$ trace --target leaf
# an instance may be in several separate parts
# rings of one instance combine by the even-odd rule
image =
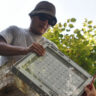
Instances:
[[[64,27],[67,27],[67,23],[64,23]]]
[[[88,25],[84,22],[83,25],[85,27]]]
[[[88,21],[88,19],[86,17],[85,20],[86,24]]]
[[[81,32],[80,31],[79,29],[75,29],[74,32],[75,33]]]
[[[71,22],[70,21],[70,19],[67,19],[67,23]]]
[[[89,29],[88,32],[92,32],[92,29]]]
[[[75,26],[73,24],[69,24],[69,27],[72,28]]]
[[[96,25],[94,25],[93,28],[96,28]]]
[[[85,32],[87,30],[84,28],[82,28],[82,31]]]
[[[61,31],[65,31],[65,28],[62,28]]]
[[[58,34],[60,35],[58,36],[62,38],[64,36],[62,34]]]
[[[92,25],[88,25],[88,28],[92,28]]]
[[[67,32],[71,31],[69,30],[71,29],[66,29]]]
[[[96,30],[94,32],[96,35]]]
[[[63,24],[59,23],[59,27],[62,27],[62,25]]]
[[[90,20],[89,22],[88,20],[88,24],[92,24],[94,22]]]
[[[59,35],[59,34],[58,30],[57,30],[53,33],[57,36]]]
[[[71,18],[71,22],[76,22],[76,19],[75,18]]]

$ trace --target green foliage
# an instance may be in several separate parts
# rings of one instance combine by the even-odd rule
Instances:
[[[92,26],[95,28],[96,28],[96,25]]]
[[[75,26],[73,24],[69,24],[69,27],[72,28]]]
[[[93,21],[88,21],[86,18],[85,21],[84,20],[83,24],[82,28],[78,28],[80,29],[74,27],[74,23],[76,22],[76,19],[74,18],[70,18],[72,19],[69,19],[63,24],[60,23],[55,25],[54,27],[49,29],[47,33],[44,34],[45,37],[53,42],[58,46],[59,50],[61,50],[64,54],[68,56],[74,61],[87,71],[91,74],[95,74],[96,66],[96,25],[93,25]],[[71,31],[73,30],[73,34]],[[72,29],[74,28],[74,30]]]
[[[67,19],[67,23],[71,22],[70,21],[70,19]]]
[[[93,22],[92,21],[88,21],[88,24],[92,24]]]
[[[64,27],[67,27],[67,23],[64,23]]]
[[[76,22],[76,19],[75,18],[71,18],[71,22]]]

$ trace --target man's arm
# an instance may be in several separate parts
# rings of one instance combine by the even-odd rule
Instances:
[[[45,49],[42,47],[43,46],[37,43],[34,43],[28,47],[24,48],[25,47],[15,46],[11,45],[6,43],[5,39],[1,36],[0,37],[0,55],[7,56],[21,55],[25,55],[30,52],[34,52],[41,56],[45,54]]]
[[[8,56],[17,55],[25,55],[29,52],[27,52],[27,48],[16,46],[11,45],[6,43],[5,39],[1,36],[0,37],[0,55]]]

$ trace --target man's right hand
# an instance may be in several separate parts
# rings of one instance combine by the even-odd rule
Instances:
[[[43,56],[45,53],[45,48],[41,45],[38,43],[33,43],[32,45],[28,47],[28,52],[34,52],[38,54],[39,56]]]

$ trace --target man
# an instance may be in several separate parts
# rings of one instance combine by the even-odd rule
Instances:
[[[40,56],[43,56],[45,53],[45,49],[43,48],[43,44],[50,41],[48,41],[48,40],[41,36],[47,31],[47,30],[50,26],[54,26],[56,24],[57,20],[55,16],[56,12],[55,6],[51,3],[47,1],[43,1],[39,3],[38,3],[34,9],[29,15],[31,19],[31,23],[29,29],[23,29],[16,26],[10,26],[10,27],[6,29],[1,32],[0,33],[0,56],[1,54],[0,66],[5,65],[12,66],[16,61],[20,59],[24,56],[31,52],[34,52]],[[36,95],[32,95],[32,93],[31,91],[31,95],[28,96],[34,96]]]
[[[0,66],[5,64],[9,64],[10,66],[18,60],[22,58],[25,54],[26,55],[31,52],[34,52],[41,56],[45,54],[45,49],[43,47],[43,43],[45,42],[49,42],[48,40],[42,37],[42,36],[47,30],[50,26],[54,26],[56,24],[57,20],[55,16],[55,6],[53,4],[46,1],[41,1],[43,2],[38,3],[33,11],[29,14],[31,18],[31,23],[29,29],[25,29],[19,28],[15,26],[12,26],[6,29],[0,33],[0,55],[2,56],[0,62]],[[88,94],[90,94],[90,92],[87,88],[85,89]],[[34,96],[31,94],[35,92],[31,92],[29,96]],[[87,95],[90,96],[96,96],[96,95]],[[92,92],[94,93],[93,90]]]
[[[29,29],[22,29],[15,26],[12,26],[1,32],[0,33],[0,55],[2,55],[0,65],[2,65],[6,63],[10,60],[12,61],[13,60],[17,61],[18,60],[23,56],[20,55],[25,55],[31,52],[35,52],[39,55],[41,56],[45,54],[45,50],[42,45],[42,42],[46,42],[46,41],[42,36],[47,30],[50,26],[54,26],[56,24],[57,20],[55,16],[55,6],[52,4],[46,1],[43,1],[38,4],[37,5],[33,11],[29,14],[31,18],[31,23]],[[41,40],[41,45],[40,43]]]

